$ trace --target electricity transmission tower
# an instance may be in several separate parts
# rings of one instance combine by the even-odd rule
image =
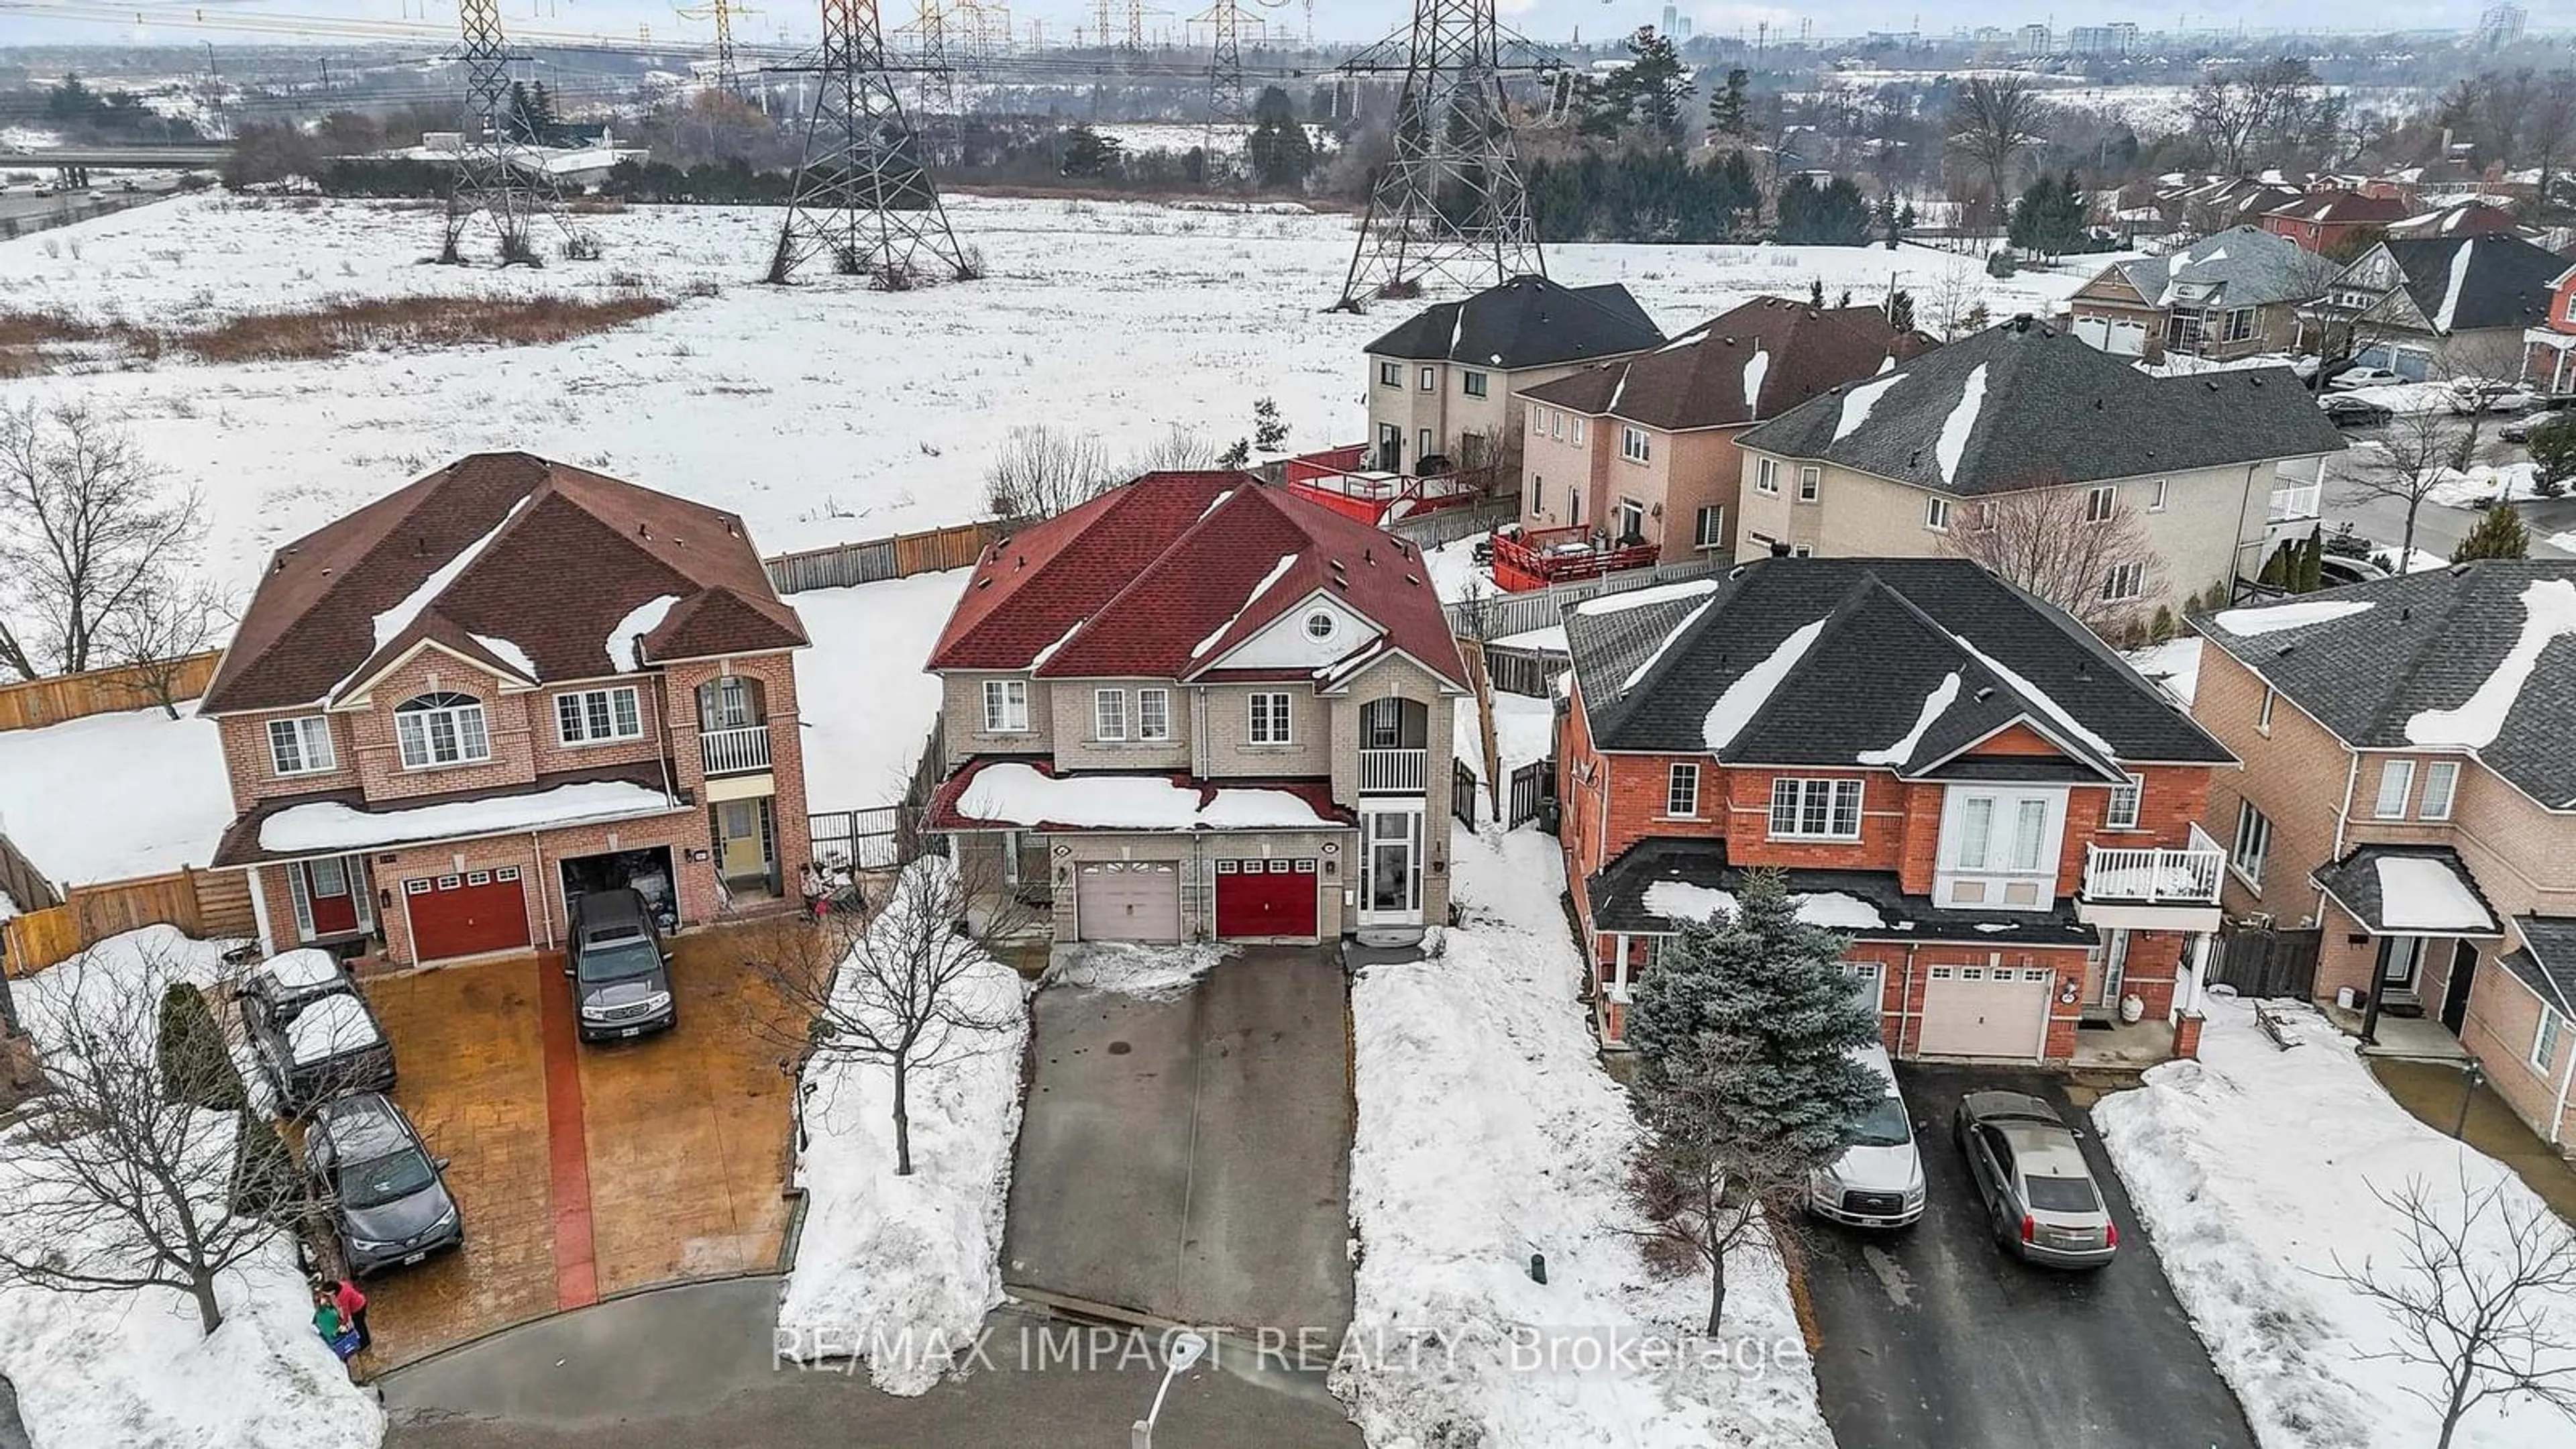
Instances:
[[[710,4],[694,8],[675,6],[675,13],[683,18],[695,20],[712,19],[714,27],[716,72],[715,79],[717,88],[738,99],[742,97],[742,77],[733,38],[732,22],[735,15],[750,15],[759,13],[747,7],[733,4],[731,0],[711,0]]]
[[[1394,120],[1394,158],[1375,183],[1338,308],[1358,310],[1368,297],[1415,297],[1429,284],[1473,289],[1544,268],[1502,92],[1504,73],[1545,73],[1557,68],[1552,56],[1504,63],[1494,0],[1416,0],[1411,28],[1360,53],[1339,69],[1351,76],[1401,73],[1404,80]],[[1536,50],[1514,35],[1516,48]]]
[[[949,11],[947,0],[918,0],[914,22],[896,32],[909,42],[909,52],[916,66],[916,100],[920,128],[926,142],[937,128],[945,124],[963,131],[958,116],[954,71],[949,60]]]
[[[821,0],[824,37],[810,69],[818,78],[818,95],[807,119],[804,147],[787,215],[772,260],[767,280],[784,284],[811,259],[824,254],[841,275],[867,275],[889,290],[908,286],[921,279],[925,256],[959,281],[976,275],[952,230],[894,87],[876,0]]]
[[[596,255],[596,243],[569,224],[553,179],[540,160],[525,168],[513,154],[528,143],[524,120],[511,103],[510,59],[504,47],[498,0],[459,0],[466,88],[462,135],[456,172],[444,216],[440,262],[462,263],[462,238],[477,216],[488,218],[497,235],[502,264],[541,264],[530,233],[539,214],[550,218],[563,233],[568,256]]]

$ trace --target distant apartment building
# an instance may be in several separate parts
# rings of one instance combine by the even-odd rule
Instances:
[[[2132,22],[2117,22],[2105,25],[2072,27],[2068,33],[2067,49],[2072,54],[2126,56],[2136,47],[2140,28]]]
[[[2052,28],[2045,24],[2026,24],[2018,29],[2018,46],[2022,54],[2034,57],[2046,56],[2052,53]]]
[[[2528,17],[2525,7],[2510,2],[2491,6],[2482,12],[2475,34],[2475,43],[2480,49],[2494,51],[2519,42],[2525,33]]]

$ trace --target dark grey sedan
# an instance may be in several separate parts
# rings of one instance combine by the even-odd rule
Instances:
[[[422,1261],[431,1254],[463,1243],[461,1215],[441,1176],[446,1161],[432,1157],[413,1125],[388,1097],[372,1092],[337,1097],[316,1107],[306,1139],[307,1165],[328,1206],[349,1272],[358,1277]]]
[[[2004,1090],[1965,1093],[1954,1119],[1954,1133],[1984,1205],[1997,1241],[2029,1262],[2057,1267],[2096,1268],[2108,1263],[2117,1251],[2118,1233],[2074,1135],[2049,1103],[2026,1094]]]

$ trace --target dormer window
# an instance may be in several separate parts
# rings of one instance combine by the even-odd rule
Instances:
[[[409,770],[483,761],[491,758],[485,712],[481,703],[469,696],[448,691],[419,695],[395,707],[395,722],[402,765]]]

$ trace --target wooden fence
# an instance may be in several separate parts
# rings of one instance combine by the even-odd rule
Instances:
[[[50,882],[4,835],[0,835],[0,896],[6,896],[20,912],[31,912],[61,905],[61,899]]]
[[[132,666],[95,670],[0,686],[0,731],[40,728],[97,714],[130,710],[158,703],[161,683],[166,680],[171,699],[189,699],[201,696],[220,658],[220,651],[209,651],[160,665]]]
[[[926,531],[836,545],[782,555],[764,561],[774,588],[783,595],[811,589],[847,587],[972,566],[990,544],[1024,526],[1021,522],[985,520]]]
[[[1428,513],[1415,518],[1401,519],[1387,526],[1387,530],[1427,549],[1436,548],[1459,539],[1487,534],[1496,527],[1516,520],[1521,509],[1518,494],[1507,494],[1480,503]]]
[[[1526,822],[1540,818],[1541,800],[1553,796],[1553,767],[1551,762],[1541,760],[1519,767],[1511,773],[1506,829],[1514,829]]]
[[[0,952],[9,975],[23,975],[55,964],[102,939],[153,924],[168,924],[200,939],[254,936],[257,929],[246,876],[239,872],[183,871],[67,890],[62,904],[0,922]]]
[[[1494,690],[1540,699],[1552,698],[1558,681],[1571,667],[1568,655],[1551,651],[1489,645],[1484,650],[1484,662]]]
[[[1472,831],[1476,823],[1476,798],[1478,791],[1477,778],[1464,762],[1454,759],[1451,786],[1451,805],[1453,817]]]
[[[1453,633],[1489,641],[1560,625],[1564,606],[1590,598],[1723,573],[1734,566],[1732,559],[1713,557],[1620,571],[1591,579],[1551,586],[1545,589],[1445,603],[1443,609]]]
[[[2226,984],[2246,997],[2279,997],[2306,1000],[2312,995],[2321,941],[2320,930],[2272,930],[2230,924],[2223,928],[2211,963],[2209,984]]]

